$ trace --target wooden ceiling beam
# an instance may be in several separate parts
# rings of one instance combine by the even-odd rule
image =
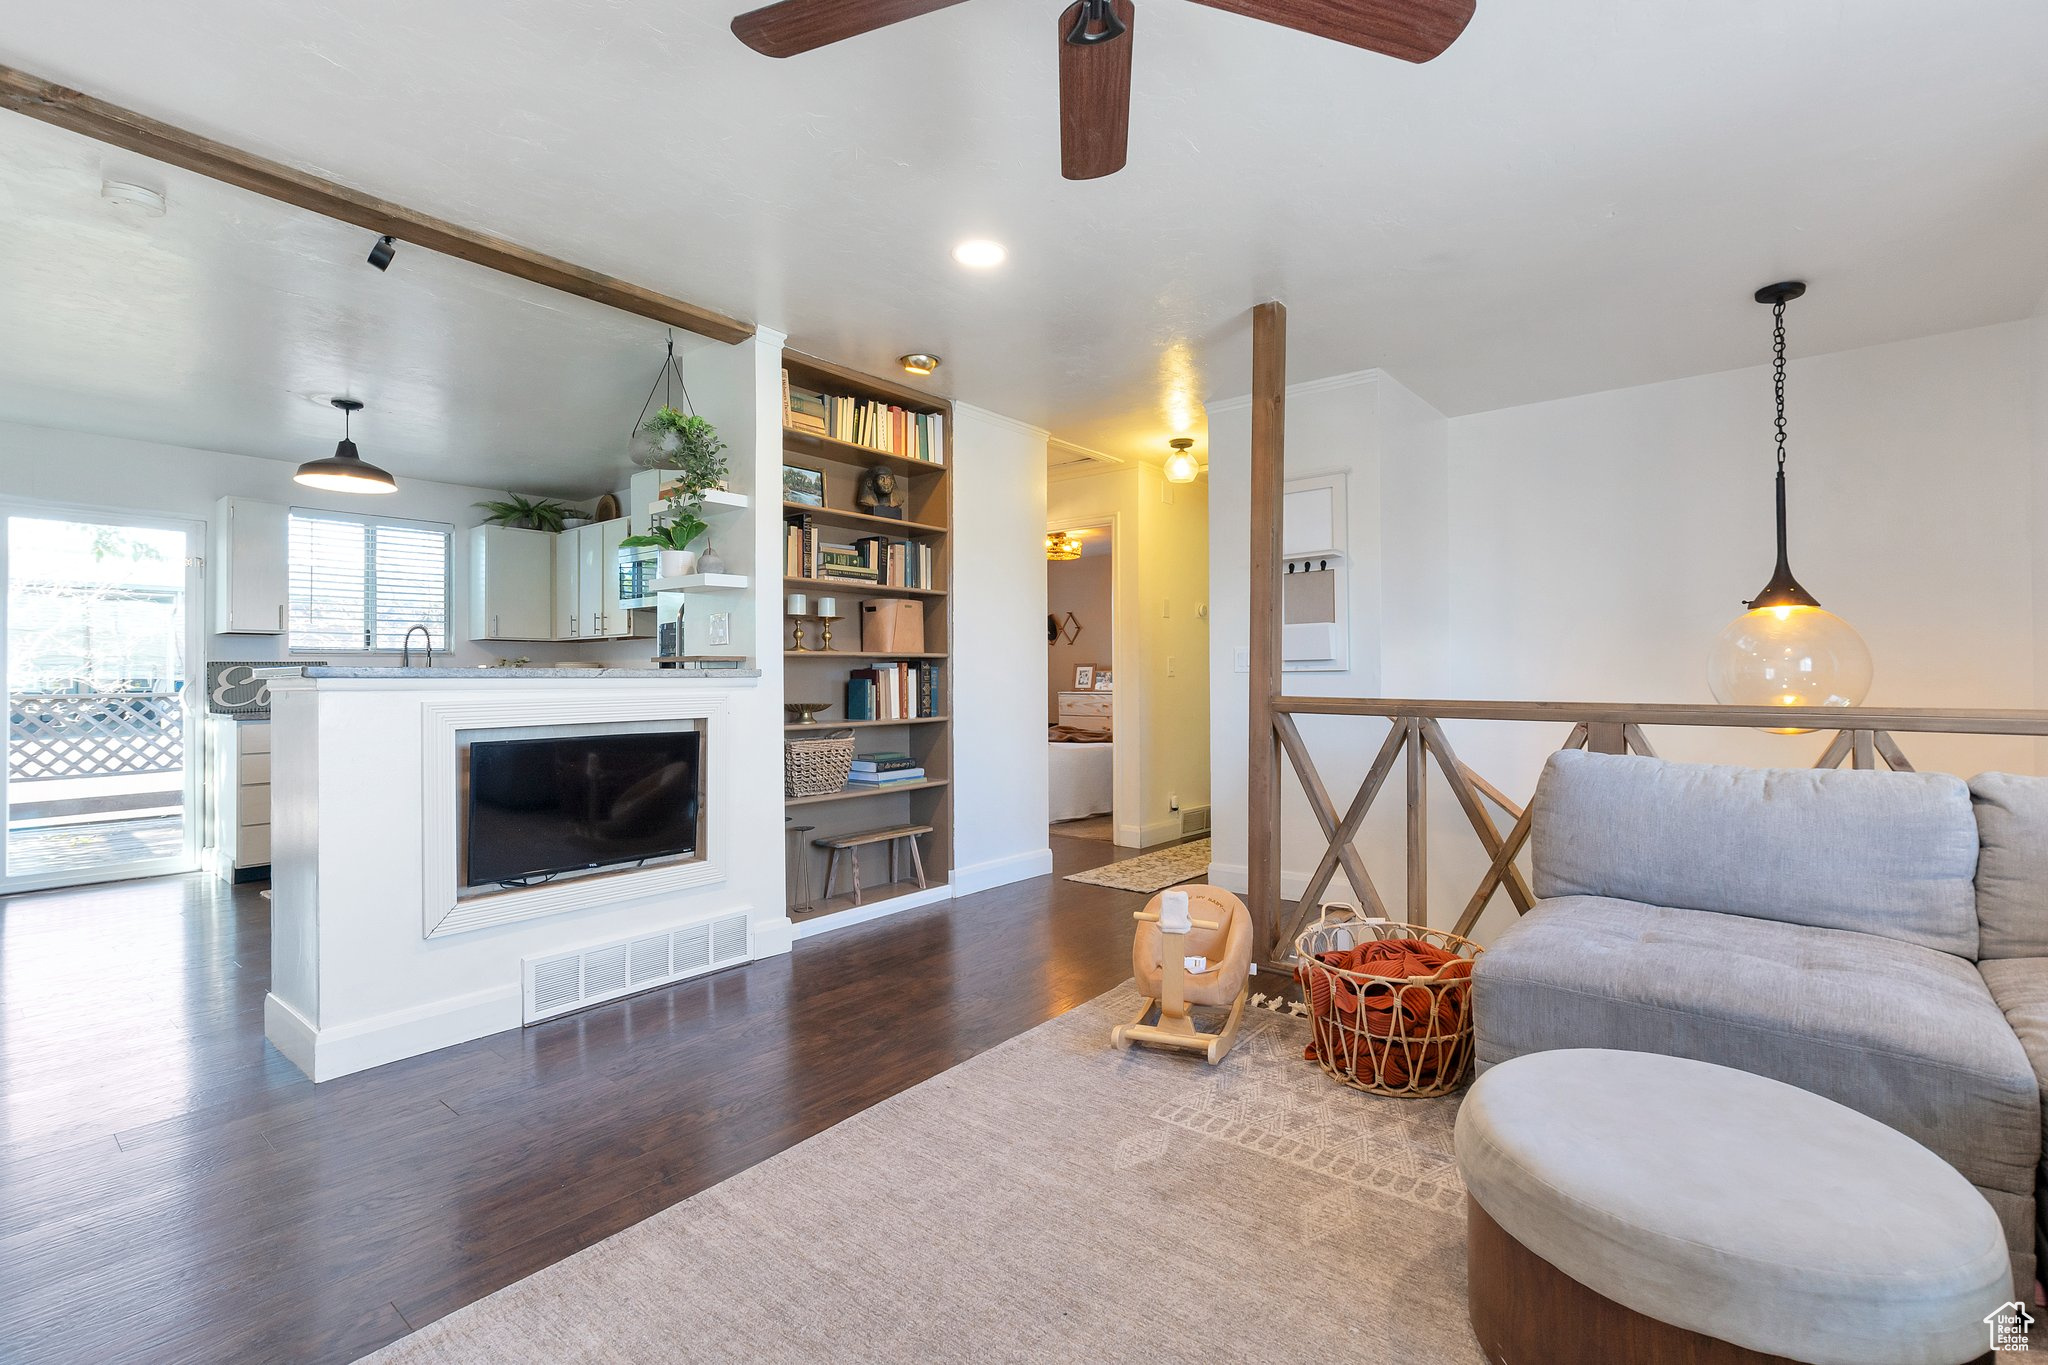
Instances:
[[[492,234],[460,226],[142,115],[10,67],[0,65],[0,105],[32,118],[296,207],[582,298],[732,345],[754,335],[753,325],[544,254]]]

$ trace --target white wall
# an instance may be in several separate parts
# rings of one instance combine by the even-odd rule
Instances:
[[[955,894],[963,894],[1052,871],[1046,820],[1048,803],[1042,691],[1046,589],[1043,535],[1046,501],[1046,432],[958,402],[954,406],[952,567],[954,747]]]
[[[1381,564],[1378,608],[1354,601],[1354,630],[1377,630],[1378,650],[1355,648],[1351,675],[1286,674],[1289,691],[1539,700],[1708,701],[1704,664],[1713,637],[1769,575],[1772,555],[1770,370],[1760,367],[1444,420],[1381,375],[1372,412],[1342,387],[1291,387],[1287,415],[1289,476],[1343,468],[1380,491],[1378,515],[1363,519],[1353,492],[1352,550]],[[1789,387],[1792,564],[1804,584],[1866,636],[1877,662],[1872,704],[1994,708],[2040,704],[2048,614],[2037,590],[2048,554],[2048,519],[2037,483],[2048,459],[2035,406],[2048,401],[2048,324],[2038,319],[1792,362]],[[1215,649],[1221,668],[1247,640],[1243,583],[1249,427],[1242,407],[1225,403],[1211,408]],[[1243,816],[1225,817],[1225,792],[1242,808],[1246,676],[1219,672],[1215,696],[1219,880],[1242,878]],[[1515,796],[1525,795],[1562,728],[1455,723],[1446,727],[1463,760]],[[1455,916],[1482,866],[1472,831],[1433,775],[1431,907],[1438,924]],[[1668,757],[1791,765],[1811,764],[1825,736],[1786,738],[1742,731],[1667,731],[1650,736]],[[1304,731],[1340,803],[1347,801],[1384,725],[1305,717]],[[1901,740],[1919,766],[1967,774],[1988,768],[2037,769],[2029,742],[1928,737]],[[1289,798],[1283,842],[1284,887],[1296,889],[1323,847],[1297,795]],[[1395,832],[1379,825],[1363,841],[1381,893],[1397,901],[1403,875]]]
[[[1077,627],[1071,641],[1064,632],[1047,647],[1047,722],[1057,721],[1058,693],[1073,690],[1077,667],[1086,666],[1114,671],[1113,555],[1100,552],[1067,561],[1050,561],[1045,564],[1048,614],[1064,626],[1070,614]]]

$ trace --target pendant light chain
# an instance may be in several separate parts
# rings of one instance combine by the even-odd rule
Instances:
[[[1776,413],[1775,434],[1778,473],[1782,476],[1785,467],[1787,430],[1785,395],[1786,369],[1786,335],[1784,322],[1787,300],[1781,297],[1774,304],[1774,378]]]

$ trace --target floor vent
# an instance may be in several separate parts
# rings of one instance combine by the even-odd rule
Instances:
[[[1211,832],[1211,808],[1207,806],[1186,808],[1182,813],[1182,838]]]
[[[750,960],[749,918],[743,913],[622,941],[585,948],[574,953],[523,961],[524,1021],[528,1024]]]

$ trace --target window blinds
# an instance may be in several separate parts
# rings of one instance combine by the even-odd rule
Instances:
[[[289,521],[289,607],[290,649],[296,652],[395,652],[402,648],[406,631],[415,624],[428,626],[435,650],[446,650],[449,609],[449,557],[452,528],[445,524],[403,521],[293,508]]]

